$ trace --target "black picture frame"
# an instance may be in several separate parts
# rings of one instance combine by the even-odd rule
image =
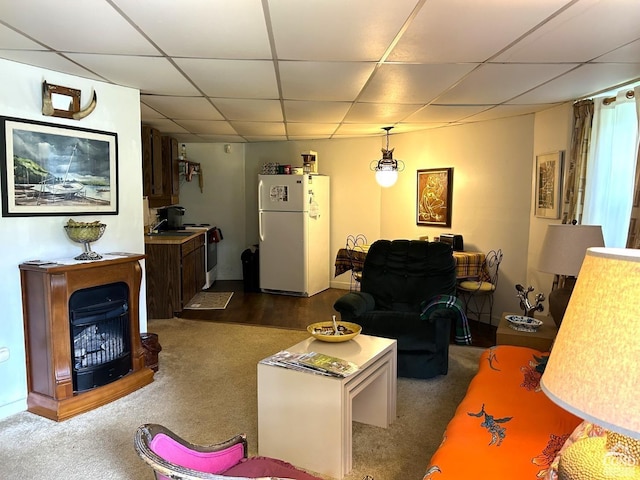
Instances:
[[[1,162],[2,202],[2,217],[11,217],[90,215],[117,215],[119,206],[118,177],[118,141],[116,133],[88,129],[9,117],[0,117],[0,147],[5,155],[5,160]]]
[[[453,167],[443,168],[423,169],[417,170],[416,222],[418,226],[426,226],[451,227],[452,215],[453,181]]]

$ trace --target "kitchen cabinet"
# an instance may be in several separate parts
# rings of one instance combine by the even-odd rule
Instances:
[[[149,206],[153,208],[179,203],[179,179],[178,156],[178,144],[176,139],[163,135],[156,129],[149,126],[143,125],[141,129],[143,174],[143,194],[148,197]]]
[[[179,314],[194,295],[200,291],[205,283],[205,237],[203,232],[194,232],[193,234],[181,237],[145,236],[147,307],[148,318],[171,318]]]

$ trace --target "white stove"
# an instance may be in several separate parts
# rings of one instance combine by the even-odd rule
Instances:
[[[216,228],[208,224],[196,224],[188,223],[183,225],[183,229],[189,231],[201,231],[205,232],[205,261],[206,280],[203,289],[206,289],[212,286],[217,277],[217,244],[218,240],[214,232]]]

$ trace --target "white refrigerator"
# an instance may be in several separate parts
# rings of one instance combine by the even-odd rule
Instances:
[[[330,179],[327,175],[259,175],[258,188],[259,220],[259,270],[260,288],[262,292],[306,296],[311,296],[329,288],[331,266],[329,249],[330,237]]]

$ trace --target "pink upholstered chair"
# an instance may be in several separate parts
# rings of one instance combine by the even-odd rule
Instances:
[[[321,480],[283,461],[266,457],[247,457],[247,441],[245,435],[238,435],[226,441],[210,445],[197,445],[189,443],[165,427],[155,424],[146,424],[139,427],[135,433],[134,444],[137,454],[153,469],[156,480],[231,480],[268,479]]]

